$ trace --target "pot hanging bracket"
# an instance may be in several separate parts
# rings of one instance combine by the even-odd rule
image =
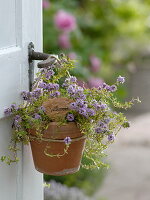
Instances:
[[[43,60],[37,64],[38,68],[45,68],[49,66],[50,66],[55,63],[58,58],[58,56],[56,55],[48,54],[40,52],[36,52],[34,49],[34,45],[31,41],[28,46],[28,55],[29,69],[28,74],[29,72],[29,89],[31,92],[33,82],[34,80],[34,60]]]

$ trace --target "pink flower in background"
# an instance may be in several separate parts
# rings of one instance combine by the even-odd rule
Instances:
[[[94,72],[98,72],[100,68],[101,62],[99,58],[93,55],[91,56],[90,56],[91,70]]]
[[[69,58],[73,60],[77,59],[77,56],[75,52],[70,52],[68,55]]]
[[[63,33],[59,35],[58,42],[59,46],[64,49],[67,49],[71,47],[70,39],[68,34],[67,33]]]
[[[102,85],[103,81],[103,80],[99,78],[95,78],[93,77],[89,79],[88,84],[89,88],[94,88],[92,87],[97,88]]]
[[[48,9],[50,7],[50,3],[49,0],[43,0],[43,7],[44,9]]]
[[[61,30],[64,31],[69,31],[67,32],[75,30],[76,26],[76,18],[72,15],[71,14],[66,12],[62,10],[61,10],[57,12],[54,18],[54,22],[56,27]]]

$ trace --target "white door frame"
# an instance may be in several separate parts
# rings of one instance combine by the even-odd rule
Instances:
[[[0,101],[0,140],[3,142],[0,142],[1,147],[0,148],[0,156],[6,151],[10,136],[11,132],[11,119],[4,117],[3,110],[5,106],[9,107],[10,103],[16,102],[19,103],[20,101],[20,92],[23,90],[28,90],[29,87],[28,72],[29,67],[28,62],[28,44],[33,41],[36,51],[42,51],[42,0],[6,0],[9,2],[14,1],[15,6],[15,10],[13,10],[15,13],[15,30],[16,40],[15,45],[9,47],[5,47],[0,49],[0,63],[2,63],[2,66],[0,66],[0,77],[2,81],[6,72],[7,63],[11,67],[12,62],[12,66],[16,66],[16,68],[12,69],[8,67],[9,76],[11,81],[12,76],[18,73],[16,77],[17,84],[15,80],[6,84],[6,92],[3,84],[0,88],[3,93],[2,98]],[[43,200],[43,175],[35,170],[33,163],[31,151],[30,146],[23,146],[18,154],[20,160],[18,164],[12,164],[11,166],[7,166],[4,163],[0,164],[0,179],[3,178],[3,180],[0,180],[0,199],[7,200]],[[9,194],[13,190],[9,189],[14,186],[15,194]],[[0,4],[2,7],[4,0],[0,0]],[[11,89],[10,93],[7,93],[7,89]],[[2,12],[8,12],[6,10]],[[13,89],[11,88],[13,85]]]

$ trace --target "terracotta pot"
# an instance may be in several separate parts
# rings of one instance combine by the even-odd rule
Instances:
[[[59,176],[64,175],[71,174],[77,172],[79,169],[85,142],[85,137],[81,134],[80,130],[76,125],[74,122],[69,122],[68,124],[58,127],[58,123],[54,122],[52,122],[51,124],[50,122],[48,129],[43,132],[43,139],[42,141],[38,139],[37,138],[30,142],[32,151],[35,168],[40,172],[51,175]],[[73,140],[72,141],[68,148],[67,153],[63,154],[66,147],[64,141],[63,141],[65,137],[69,137]],[[35,130],[30,130],[31,137],[37,137],[35,133]],[[64,154],[64,156],[57,157],[58,153],[60,155]],[[55,155],[52,158],[51,155]]]

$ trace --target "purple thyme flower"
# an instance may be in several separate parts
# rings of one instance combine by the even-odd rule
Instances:
[[[22,120],[20,115],[16,115],[14,118],[14,120],[22,121],[20,120]]]
[[[55,90],[54,89],[54,84],[50,83],[46,85],[48,86],[45,88],[49,91]]]
[[[59,84],[53,84],[54,90],[59,90]]]
[[[21,127],[19,121],[18,120],[14,120],[13,125],[13,127],[18,128],[20,128]]]
[[[47,88],[47,84],[43,82],[40,82],[39,85],[40,88],[46,89]]]
[[[86,95],[82,93],[79,93],[78,95],[80,99],[86,100],[84,99],[86,99]]]
[[[68,87],[68,84],[67,83],[63,83],[62,86],[63,87]]]
[[[45,112],[45,107],[44,106],[40,106],[39,109],[40,110],[44,112]]]
[[[71,82],[75,83],[77,80],[77,78],[73,76],[70,77],[70,82]]]
[[[22,91],[21,94],[23,100],[29,100],[30,98],[30,92],[26,91]]]
[[[86,109],[82,108],[79,108],[79,114],[84,115],[84,117],[87,113],[86,114]]]
[[[91,108],[87,108],[87,112],[89,116],[94,116],[95,114],[95,110]]]
[[[53,70],[49,70],[45,75],[46,79],[50,79],[51,77],[52,76],[53,76],[55,72]]]
[[[78,88],[77,86],[77,92],[82,94],[83,92],[83,88],[79,86]]]
[[[31,94],[32,97],[38,98],[41,94],[41,89],[40,88],[36,88]]]
[[[102,133],[103,129],[102,131],[101,127],[97,127],[96,129],[95,127],[95,132],[99,134],[100,133]]]
[[[105,82],[102,84],[102,88],[105,89],[106,89],[107,85]]]
[[[123,84],[125,81],[125,77],[120,76],[117,78],[117,82]]]
[[[61,94],[60,93],[59,91],[56,91],[51,94],[49,95],[52,97],[57,97]]]
[[[85,103],[86,102],[81,99],[77,99],[76,104],[78,106],[82,108],[83,106],[84,108]]]
[[[72,85],[70,85],[67,90],[68,93],[70,94],[74,94],[76,91],[74,86]]]
[[[18,108],[16,104],[12,104],[11,107],[12,110],[18,110]]]
[[[41,119],[41,116],[39,114],[35,113],[33,116],[34,119]]]
[[[18,128],[20,128],[20,123],[22,120],[20,115],[16,115],[14,118],[13,127]]]
[[[106,85],[105,89],[108,91],[110,91],[110,85]]]
[[[67,117],[66,117],[68,121],[74,121],[74,115],[72,114],[67,114]]]
[[[106,109],[107,107],[107,105],[105,104],[101,104],[100,107],[102,110]]]
[[[4,113],[6,116],[10,116],[12,113],[12,109],[10,108],[6,108],[5,110],[4,108]]]
[[[98,124],[99,127],[106,129],[107,127],[107,125],[101,121],[99,121]]]
[[[115,135],[114,134],[110,134],[109,136],[108,134],[108,139],[109,141],[113,141],[115,139]]]
[[[70,104],[70,108],[74,110],[78,109],[77,108],[77,106],[76,102],[74,102]]]
[[[116,85],[112,85],[111,87],[110,85],[110,90],[108,91],[115,92],[117,90],[117,86]]]
[[[71,139],[70,137],[66,137],[64,140],[64,141],[66,145],[70,144],[72,140]]]
[[[106,118],[105,120],[104,118],[104,123],[108,124],[109,123],[111,119],[110,118]]]

